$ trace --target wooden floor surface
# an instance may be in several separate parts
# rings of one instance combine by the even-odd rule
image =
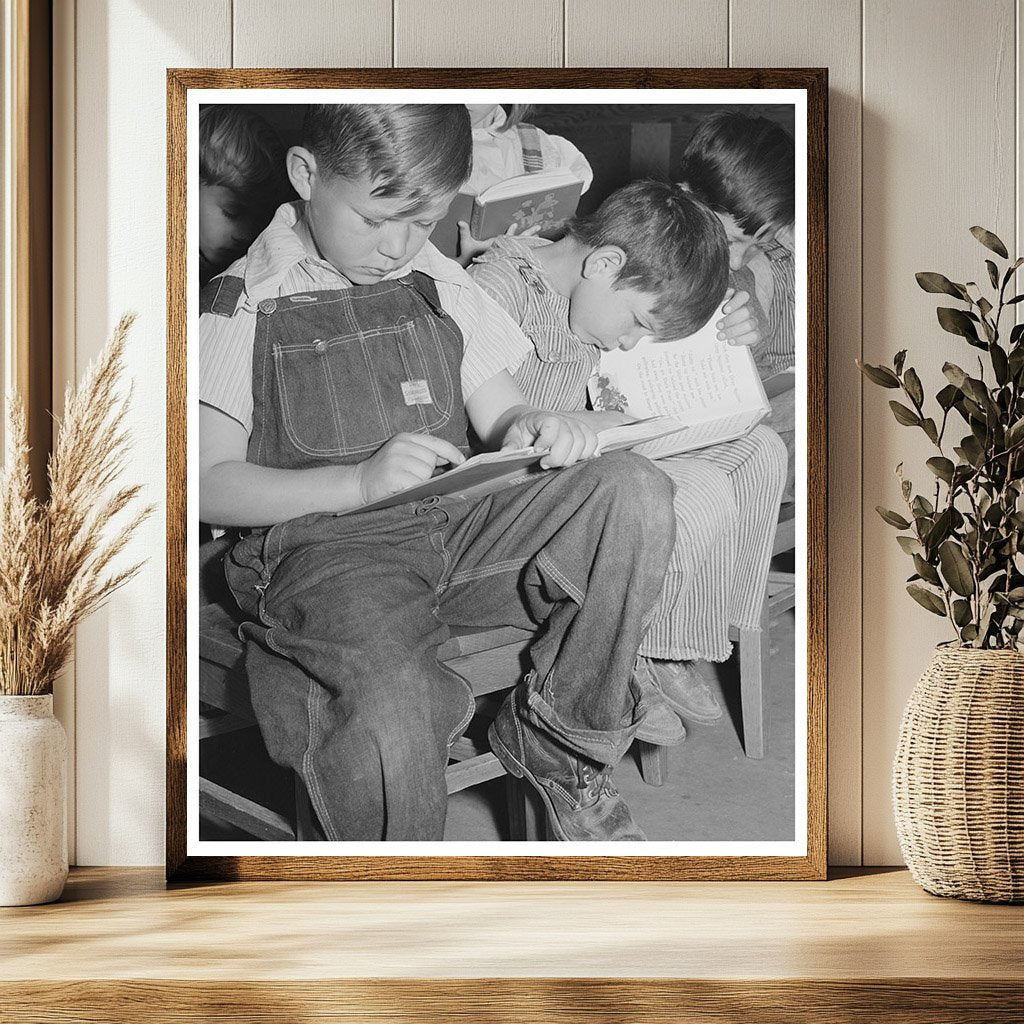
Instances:
[[[209,883],[166,887],[159,869],[74,869],[63,901],[46,907],[0,909],[0,1020],[24,1022],[219,1021],[517,1021],[993,1021],[1024,1021],[1024,908],[963,903],[927,896],[903,870],[853,869],[826,882],[670,883]]]

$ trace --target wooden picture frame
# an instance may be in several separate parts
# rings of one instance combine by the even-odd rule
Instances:
[[[167,78],[168,125],[167,574],[167,874],[169,879],[469,879],[484,880],[569,879],[604,880],[781,879],[825,878],[826,868],[827,491],[827,142],[827,71],[812,69],[472,69],[294,70],[170,69]],[[599,96],[628,118],[630,105],[754,103],[753,99],[726,100],[740,91],[768,103],[792,104],[797,146],[797,310],[806,305],[806,334],[797,316],[797,366],[806,369],[805,468],[800,457],[800,402],[797,413],[797,463],[807,507],[797,490],[794,635],[807,641],[795,647],[794,809],[791,841],[773,846],[723,841],[699,848],[685,841],[658,844],[656,851],[590,852],[584,843],[557,850],[553,844],[505,854],[501,844],[462,844],[451,852],[404,842],[397,849],[382,841],[372,853],[344,844],[280,844],[277,818],[248,808],[247,829],[267,829],[268,841],[201,839],[197,824],[199,792],[210,794],[215,786],[198,776],[199,735],[215,735],[218,723],[199,725],[197,615],[199,578],[196,473],[188,448],[197,408],[189,331],[196,319],[198,245],[195,224],[188,221],[197,209],[197,112],[202,102],[250,102],[255,89],[270,102],[313,102],[313,90],[340,90],[329,102],[344,102],[353,90],[393,90],[423,91],[459,90],[439,101],[460,103],[469,90],[496,90],[487,100],[513,102],[513,90],[546,90],[538,95],[591,106]],[[676,141],[642,126],[631,134],[633,166],[665,159]],[[500,656],[474,648],[472,640],[442,650],[463,663]],[[235,697],[221,695],[225,714],[246,713]],[[498,645],[506,655],[523,640],[509,634]],[[300,801],[295,806],[298,834],[306,826]],[[376,102],[387,102],[385,93],[373,93]],[[528,800],[516,813],[530,813]]]

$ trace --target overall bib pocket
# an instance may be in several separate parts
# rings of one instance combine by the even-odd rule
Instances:
[[[391,326],[342,335],[304,340],[276,340],[272,345],[274,380],[273,393],[287,440],[303,455],[324,458],[340,458],[369,455],[399,432],[432,433],[442,428],[452,416],[456,392],[438,329],[431,316],[403,319]]]

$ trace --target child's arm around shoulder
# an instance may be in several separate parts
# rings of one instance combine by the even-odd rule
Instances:
[[[463,455],[447,441],[427,435],[398,434],[364,462],[348,466],[328,465],[304,469],[274,469],[246,462],[248,435],[243,425],[217,408],[200,403],[199,485],[200,519],[223,526],[267,526],[311,513],[330,513],[348,511],[428,479],[438,464],[463,462]]]

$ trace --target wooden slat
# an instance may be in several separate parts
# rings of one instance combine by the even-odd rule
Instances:
[[[723,67],[728,65],[728,36],[729,0],[646,0],[642,3],[625,4],[620,0],[566,0],[566,67]]]
[[[827,5],[808,0],[731,0],[732,66],[827,67],[829,71],[829,308],[829,593],[829,858],[835,864],[861,863],[861,603],[859,582],[861,561],[861,388],[853,363],[861,353],[861,0],[831,0]],[[888,804],[887,792],[871,794],[870,800]]]
[[[468,681],[475,696],[486,694],[499,689],[506,689],[515,685],[522,677],[520,655],[526,643],[510,645],[493,650],[479,652],[465,657],[447,660],[446,665]]]
[[[392,59],[392,37],[391,0],[287,0],[233,0],[233,67],[389,67]]]
[[[562,29],[563,17],[561,0],[519,0],[515,3],[481,3],[477,0],[394,0],[395,36],[395,67],[559,67],[563,61]]]
[[[915,271],[939,271],[958,281],[985,281],[983,258],[989,255],[967,232],[978,223],[1009,239],[1014,235],[1015,125],[1013,105],[1005,100],[1014,93],[1015,4],[1010,0],[986,0],[967,5],[953,0],[890,0],[865,7],[864,119],[864,358],[871,363],[889,362],[898,349],[909,348],[907,365],[916,367],[930,395],[944,382],[940,368],[946,359],[962,362],[971,350],[936,326],[937,297],[923,293],[914,282]],[[895,838],[890,797],[890,771],[903,705],[927,663],[935,643],[953,638],[952,626],[920,608],[905,592],[905,580],[913,569],[874,510],[878,504],[897,509],[902,501],[892,467],[903,460],[908,475],[924,486],[931,477],[923,463],[934,451],[921,432],[896,425],[886,406],[893,394],[869,387],[865,405],[863,506],[864,528],[864,790],[863,813],[864,857],[866,863],[898,863],[901,855]]]
[[[199,778],[199,808],[201,816],[212,817],[237,827],[257,839],[265,841],[289,841],[295,838],[294,830],[285,817],[262,806],[207,779]]]
[[[532,631],[509,626],[490,629],[469,631],[455,634],[438,649],[438,660],[443,661],[511,644],[527,644],[534,635]]]
[[[255,722],[242,720],[228,713],[217,715],[200,715],[199,722],[199,739],[203,740],[236,732],[252,727]]]
[[[445,774],[447,792],[451,794],[480,783],[506,775],[505,770],[493,753],[489,752],[460,762],[447,768]]]

